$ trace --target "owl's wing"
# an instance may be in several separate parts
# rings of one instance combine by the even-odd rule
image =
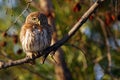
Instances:
[[[50,35],[52,35],[54,31],[53,27],[48,24],[47,27],[48,30]]]

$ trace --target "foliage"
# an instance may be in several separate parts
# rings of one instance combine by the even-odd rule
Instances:
[[[96,78],[98,73],[100,72],[98,69],[99,67],[102,73],[98,75],[104,80],[113,79],[120,79],[120,53],[119,55],[120,49],[120,18],[120,11],[115,6],[120,7],[120,4],[116,3],[115,2],[114,0],[106,0],[104,4],[101,4],[100,8],[93,14],[91,15],[87,21],[75,35],[64,45],[62,47],[65,53],[65,59],[70,70],[74,80],[101,80]],[[14,60],[19,59],[25,57],[24,51],[23,53],[22,50],[19,40],[19,32],[21,27],[25,20],[25,18],[28,14],[28,13],[32,11],[36,11],[35,7],[30,6],[28,10],[23,14],[17,20],[18,17],[25,8],[27,6],[27,2],[24,0],[0,0],[0,12],[1,10],[0,17],[0,60],[2,60],[7,61],[11,59]],[[56,22],[56,26],[59,40],[64,35],[65,35],[80,18],[85,12],[94,2],[96,0],[63,0],[65,1],[59,0],[52,0],[55,10]],[[46,64],[40,64],[40,60],[39,59],[36,61],[36,65],[23,64],[23,65],[7,68],[9,69],[4,69],[0,71],[0,80],[55,80],[55,75],[53,63],[50,57],[45,63]],[[110,53],[111,57],[111,61],[110,60],[109,62],[108,52]],[[100,20],[103,22],[105,26],[101,26]],[[6,34],[4,31],[8,29],[8,27],[10,27]],[[107,36],[105,36],[103,29],[104,28],[105,30],[105,34],[106,32]],[[17,19],[16,24],[13,22]],[[109,66],[110,62],[113,64]],[[108,46],[105,45],[108,42]],[[108,68],[112,69],[108,71]],[[99,21],[98,18],[100,18],[100,19]],[[107,39],[107,42],[105,40]],[[110,50],[107,49],[109,48]]]

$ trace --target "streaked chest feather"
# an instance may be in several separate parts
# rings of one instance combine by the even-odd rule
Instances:
[[[22,39],[22,46],[25,52],[28,51],[39,51],[44,49],[48,47],[49,46],[50,46],[51,39],[49,38],[50,36],[44,28],[42,31],[41,31],[37,29],[34,29],[33,31],[29,29],[27,30],[26,31],[25,35]]]

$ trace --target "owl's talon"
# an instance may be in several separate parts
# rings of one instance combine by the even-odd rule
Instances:
[[[35,57],[39,55],[38,53],[34,53],[34,55]]]
[[[51,55],[51,57],[56,64],[57,62],[54,57],[54,55]]]
[[[54,55],[56,51],[53,51],[50,53],[51,57],[56,64],[57,62],[54,57]]]
[[[30,62],[30,66],[31,65],[35,64],[34,55],[30,53],[29,53],[25,56],[27,57],[31,59],[33,59],[28,62],[29,64]]]
[[[28,53],[26,56],[31,59],[33,59],[33,54],[32,53]]]
[[[26,56],[31,59],[34,57],[30,56]]]
[[[35,58],[37,55],[38,54],[34,54]]]

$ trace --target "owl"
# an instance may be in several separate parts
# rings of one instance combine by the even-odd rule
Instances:
[[[26,56],[32,59],[33,57],[38,55],[39,53],[40,55],[40,52],[50,46],[51,42],[51,35],[52,37],[51,27],[48,23],[47,17],[42,13],[38,12],[34,12],[30,13],[26,18],[26,21],[25,22],[21,29],[20,34],[20,41],[22,45],[23,50],[26,54]]]

